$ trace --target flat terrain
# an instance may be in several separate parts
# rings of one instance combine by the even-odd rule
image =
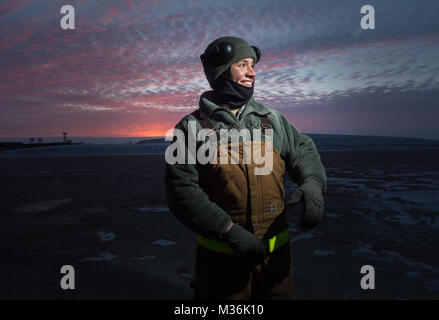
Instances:
[[[168,212],[164,194],[164,158],[160,155],[136,156],[57,157],[45,158],[0,158],[0,299],[192,299],[192,291],[189,287],[194,265],[195,236]],[[439,150],[414,150],[409,151],[341,151],[320,153],[328,173],[328,192],[326,196],[326,215],[322,223],[310,233],[300,232],[295,226],[296,217],[290,217],[297,299],[439,299]],[[63,265],[72,265],[75,269],[76,289],[64,291],[60,287],[60,270]],[[362,265],[372,265],[375,270],[375,290],[362,290],[360,285]],[[291,194],[296,186],[286,179],[287,194]]]

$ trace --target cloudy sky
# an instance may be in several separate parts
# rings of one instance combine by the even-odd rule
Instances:
[[[197,108],[200,94],[209,89],[198,57],[212,40],[225,35],[239,36],[262,50],[262,58],[256,69],[255,99],[283,113],[301,132],[419,137],[439,139],[439,1],[389,0],[385,1],[329,0],[210,1],[70,0],[15,0],[0,2],[0,137],[27,136],[59,136],[63,130],[72,136],[162,136],[186,114]],[[363,30],[360,25],[361,17],[360,8],[366,4],[373,5],[375,12],[375,30]],[[62,5],[71,4],[75,10],[75,30],[63,30],[60,26]]]

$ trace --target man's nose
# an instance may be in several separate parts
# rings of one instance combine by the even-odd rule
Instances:
[[[253,67],[252,66],[248,66],[246,76],[251,77],[255,77],[256,75],[256,73]]]

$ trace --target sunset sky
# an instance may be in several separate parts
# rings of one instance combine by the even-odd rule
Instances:
[[[389,0],[384,1],[328,0],[211,1],[61,0],[16,0],[0,2],[0,137],[29,136],[60,136],[62,131],[68,131],[70,136],[162,136],[186,114],[197,108],[200,94],[209,89],[199,57],[209,43],[218,37],[227,35],[238,36],[261,48],[262,58],[256,66],[255,100],[283,113],[302,133],[320,133],[419,137],[439,139],[439,1]],[[375,9],[375,30],[361,30],[361,5],[373,5]],[[75,8],[75,30],[63,30],[60,26],[62,6],[67,4]]]

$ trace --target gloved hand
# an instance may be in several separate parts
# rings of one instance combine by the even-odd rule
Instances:
[[[263,261],[266,255],[266,249],[261,240],[251,233],[243,228],[236,223],[223,235],[223,239],[227,242],[237,254],[248,258],[250,262],[259,263]]]
[[[301,201],[304,205],[304,209],[301,209],[302,213],[299,220],[299,228],[306,230],[313,228],[321,221],[324,213],[324,203],[322,191],[322,186],[321,182],[317,179],[312,177],[308,177],[300,187],[295,191],[290,200],[286,202],[287,206],[297,206],[299,209]]]

